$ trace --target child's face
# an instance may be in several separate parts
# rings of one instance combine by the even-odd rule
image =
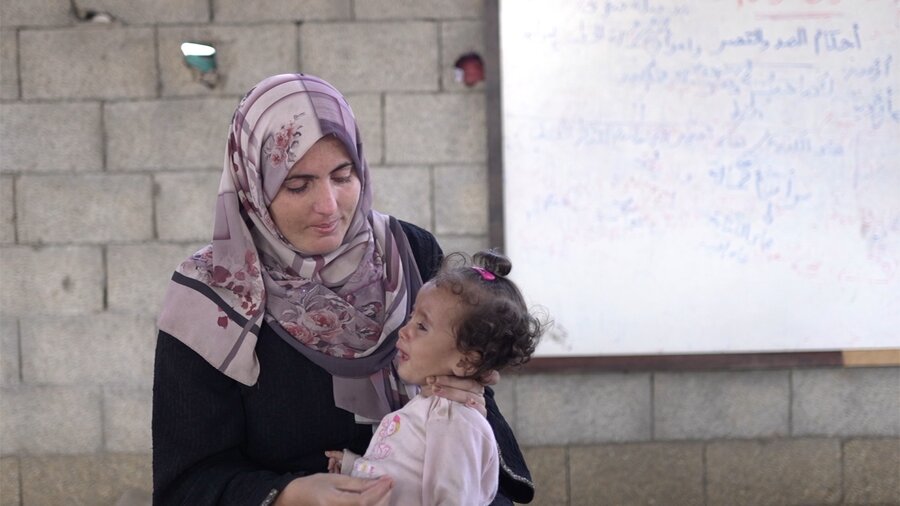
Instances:
[[[464,356],[457,348],[453,326],[462,309],[458,298],[448,291],[437,287],[431,283],[427,283],[419,291],[411,318],[400,330],[396,346],[398,350],[396,361],[399,375],[405,382],[424,386],[427,376],[453,375],[465,376]]]

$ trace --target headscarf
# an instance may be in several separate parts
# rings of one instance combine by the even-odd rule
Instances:
[[[327,82],[309,75],[285,74],[265,78],[243,97],[232,119],[216,207],[212,242],[179,265],[170,282],[158,323],[159,329],[182,341],[225,375],[245,385],[255,385],[260,372],[255,347],[262,318],[282,338],[302,354],[333,375],[335,405],[363,417],[376,420],[405,403],[415,390],[402,384],[393,365],[397,332],[404,322],[422,282],[406,237],[396,219],[373,211],[369,172],[354,115],[343,96]],[[343,241],[335,251],[320,255],[306,255],[294,248],[277,228],[268,210],[292,166],[320,139],[331,134],[344,143],[360,182],[359,202]]]

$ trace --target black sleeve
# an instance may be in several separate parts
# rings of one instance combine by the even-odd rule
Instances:
[[[443,259],[443,252],[434,236],[429,232],[415,225],[399,220],[398,220],[409,242],[423,282],[430,280],[437,272]]]
[[[267,471],[245,457],[242,448],[245,435],[243,404],[239,385],[210,365],[186,345],[164,332],[160,332],[157,341],[153,390],[152,445],[153,463],[153,505],[254,505],[269,504],[286,485],[298,475]]]
[[[489,387],[485,387],[485,395],[487,414],[487,419],[493,430],[497,441],[500,454],[500,468],[499,493],[491,506],[511,505],[510,499],[518,503],[530,503],[534,496],[534,486],[528,469],[513,432],[500,412],[494,398],[494,391]]]
[[[520,503],[530,503],[534,495],[534,486],[528,469],[513,432],[500,412],[494,398],[493,390],[488,387],[485,394],[486,405],[488,413],[487,418],[494,432],[500,452],[500,488],[492,506],[501,506],[512,505],[511,500]],[[437,271],[443,258],[443,252],[432,234],[417,226],[401,221],[400,222],[412,249],[423,281],[431,279]]]

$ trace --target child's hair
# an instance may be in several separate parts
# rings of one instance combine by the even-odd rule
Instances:
[[[490,371],[525,364],[530,358],[546,325],[529,312],[521,292],[513,282],[505,277],[511,270],[512,266],[509,259],[495,250],[477,252],[470,263],[464,253],[453,253],[445,258],[433,280],[435,286],[448,290],[460,298],[463,308],[454,328],[459,351],[463,353],[476,352],[479,358],[469,360],[467,365],[472,369],[469,377],[480,378]]]

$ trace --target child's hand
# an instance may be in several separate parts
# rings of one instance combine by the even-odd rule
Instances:
[[[325,454],[328,458],[328,472],[335,474],[340,474],[342,465],[343,455],[343,451],[326,451]]]

